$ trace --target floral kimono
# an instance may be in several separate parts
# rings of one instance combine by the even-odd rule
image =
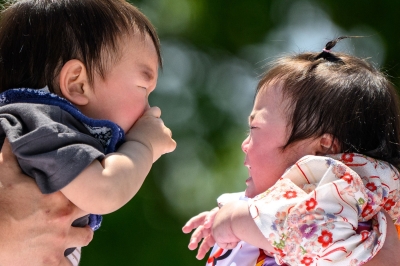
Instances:
[[[302,158],[286,171],[282,177],[268,190],[252,199],[246,199],[242,193],[224,194],[217,199],[220,206],[231,200],[248,200],[250,212],[255,222],[263,234],[275,248],[275,259],[265,256],[262,251],[242,241],[232,250],[224,250],[215,245],[207,262],[207,266],[241,266],[304,265],[308,266],[341,265],[362,265],[373,257],[381,248],[385,241],[387,224],[386,217],[381,211],[385,211],[389,214],[396,225],[400,225],[400,184],[398,171],[391,165],[385,162],[376,160],[360,154],[339,154],[327,156],[306,156]]]
[[[263,234],[275,248],[275,259],[278,264],[317,266],[332,265],[362,265],[373,257],[381,248],[385,241],[387,226],[386,216],[381,211],[386,211],[396,225],[400,225],[400,184],[398,171],[391,165],[385,162],[376,160],[360,154],[339,154],[328,156],[305,156],[289,169],[285,173],[269,190],[249,200],[249,210],[255,222]],[[370,222],[369,230],[365,230],[358,222]]]

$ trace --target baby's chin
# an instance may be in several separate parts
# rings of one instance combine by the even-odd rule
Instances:
[[[245,196],[249,198],[252,198],[256,196],[253,180],[251,176],[246,179],[246,185],[247,187],[245,191]]]
[[[245,196],[248,198],[252,198],[256,196],[258,194],[254,193],[254,192],[251,188],[247,187],[245,191]]]

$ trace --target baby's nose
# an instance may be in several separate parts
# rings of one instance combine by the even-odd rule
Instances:
[[[243,142],[241,146],[242,149],[244,153],[247,153],[247,150],[249,142],[249,135]]]

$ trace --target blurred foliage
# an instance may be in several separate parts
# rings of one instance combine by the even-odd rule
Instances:
[[[362,35],[368,38],[346,40],[337,48],[372,60],[392,77],[393,82],[398,83],[400,55],[398,51],[400,36],[395,33],[395,29],[400,23],[400,1],[321,0],[317,1],[271,0],[222,1],[218,0],[138,0],[132,2],[148,16],[159,32],[163,50],[164,68],[160,73],[157,89],[150,98],[151,104],[160,106],[163,111],[163,120],[172,130],[178,146],[175,152],[162,157],[154,166],[142,188],[132,201],[120,210],[104,217],[103,226],[95,233],[95,237],[90,246],[84,248],[82,265],[205,265],[205,261],[196,261],[194,252],[187,249],[189,237],[181,232],[181,228],[191,216],[215,206],[215,199],[222,193],[243,190],[247,173],[242,164],[243,158],[240,145],[246,134],[247,118],[252,106],[253,95],[258,76],[270,59],[282,53],[321,50],[326,42],[341,35]]]

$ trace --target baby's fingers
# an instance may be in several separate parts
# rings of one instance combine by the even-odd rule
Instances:
[[[209,235],[205,237],[198,250],[198,252],[196,258],[199,260],[203,259],[209,250],[214,246],[215,242],[214,237],[213,239],[212,235]]]
[[[208,213],[209,212],[203,212],[193,217],[183,226],[182,231],[185,233],[189,233],[194,229],[198,227],[204,223],[204,220]]]
[[[234,242],[230,243],[217,243],[217,245],[223,249],[232,249],[236,247],[237,246],[239,242]]]
[[[190,239],[190,241],[188,247],[191,250],[197,249],[198,243],[200,243],[203,238],[207,237],[211,233],[211,229],[207,228],[204,228],[201,224],[193,233]]]
[[[160,118],[161,116],[161,109],[159,107],[153,106],[155,107],[151,107],[142,115],[145,116],[153,116],[157,118]]]
[[[208,213],[205,218],[204,223],[205,224],[203,224],[205,228],[211,228],[212,225],[214,221],[216,215],[219,209],[219,207],[215,207],[215,208],[208,212]]]

